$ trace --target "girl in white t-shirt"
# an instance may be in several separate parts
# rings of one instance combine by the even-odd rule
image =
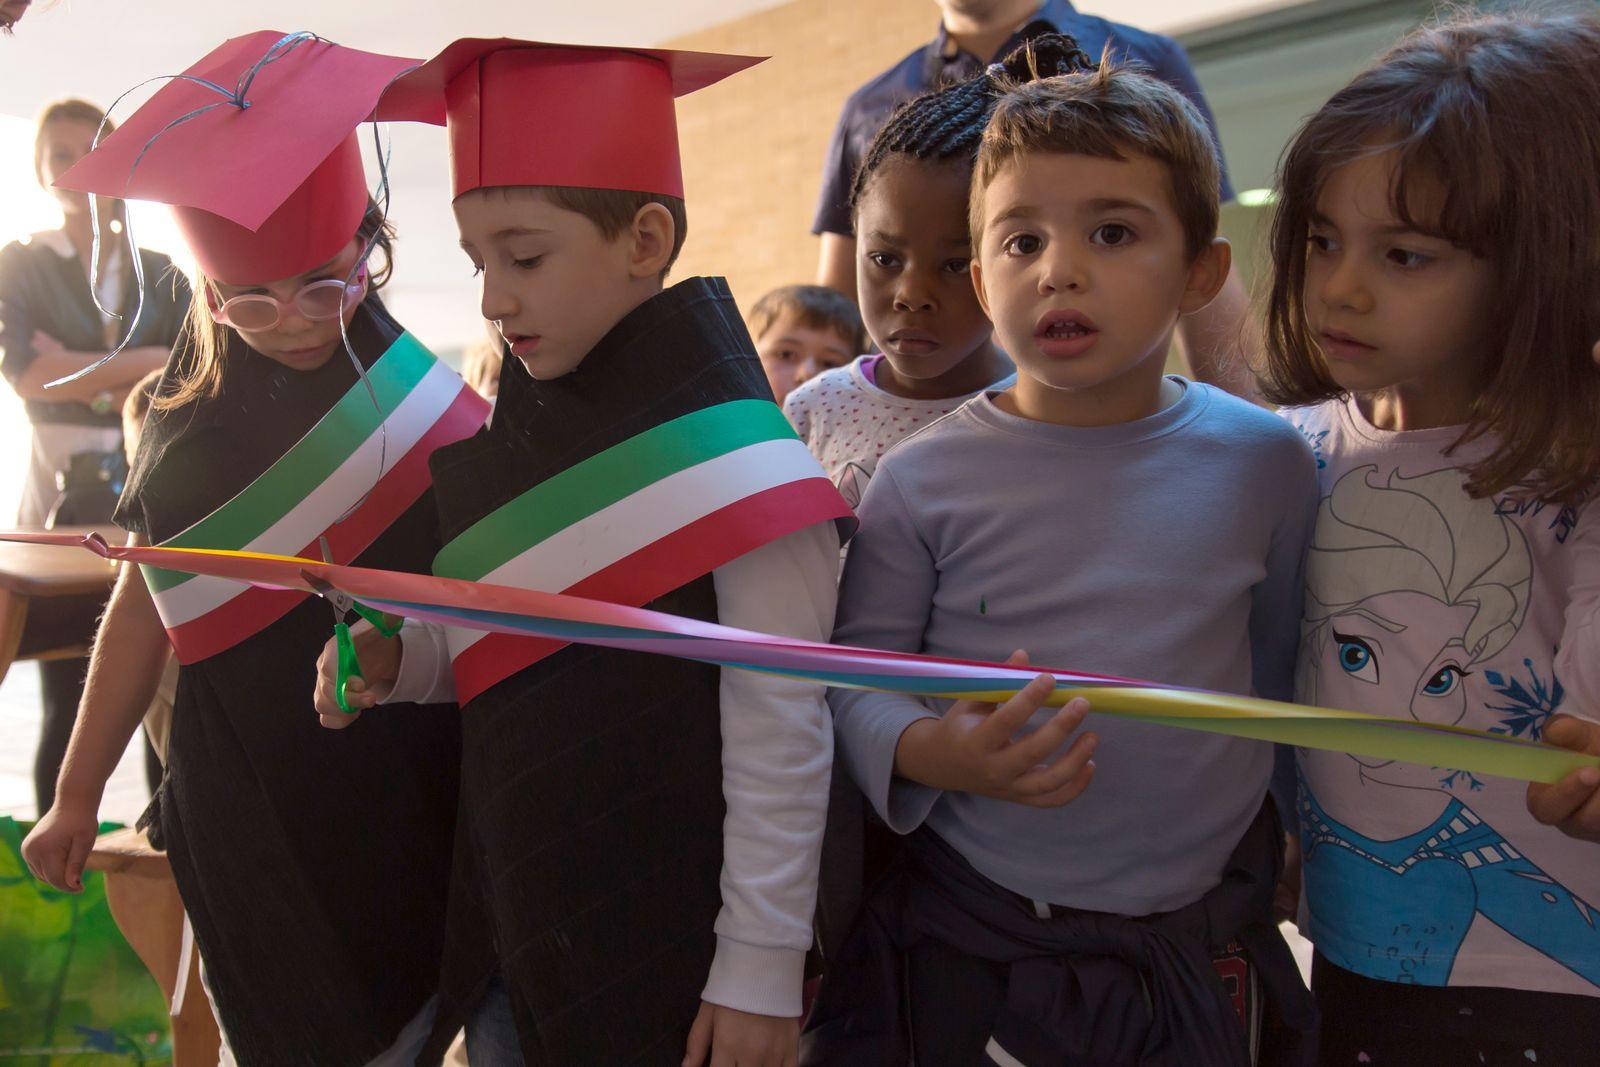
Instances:
[[[1309,557],[1297,696],[1301,702],[1486,729],[1597,751],[1600,737],[1600,506],[1592,503],[1600,462],[1600,379],[1590,351],[1600,323],[1594,292],[1600,229],[1600,19],[1490,16],[1417,31],[1336,95],[1302,128],[1285,157],[1275,221],[1266,390],[1317,451],[1323,496]],[[1544,788],[1461,771],[1306,750],[1299,753],[1303,928],[1318,948],[1312,984],[1323,1010],[1323,1063],[1594,1063],[1600,1029],[1600,846],[1578,839],[1600,808],[1593,767]]]

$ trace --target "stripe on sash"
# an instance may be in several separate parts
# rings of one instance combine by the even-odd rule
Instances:
[[[359,380],[298,443],[238,495],[163,546],[221,548],[320,558],[319,537],[327,535],[335,560],[352,560],[374,542],[429,486],[428,456],[439,447],[471,435],[481,427],[489,406],[409,334],[401,335],[367,373],[383,411],[375,409],[365,386]],[[192,663],[234,646],[282,617],[307,594],[273,591],[146,566],[141,568],[180,662]],[[361,503],[343,522],[335,522],[360,499]],[[374,485],[381,460],[384,470]]]
[[[774,404],[768,401],[746,400],[721,404],[663,423],[544,481],[468,529],[439,554],[435,574],[547,591],[569,593],[635,606],[647,603],[774,539],[818,522],[849,517],[851,511]],[[561,643],[451,628],[447,633],[461,703],[561,647]]]

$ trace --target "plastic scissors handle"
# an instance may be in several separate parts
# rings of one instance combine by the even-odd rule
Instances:
[[[399,633],[403,619],[368,607],[358,602],[352,602],[351,607],[359,616],[367,621],[385,638],[391,638]]]
[[[347,684],[351,677],[363,678],[362,670],[356,652],[349,627],[344,621],[337,621],[335,627],[335,632],[338,655],[336,695],[338,706],[343,713],[354,714],[355,710],[350,707],[347,700]]]

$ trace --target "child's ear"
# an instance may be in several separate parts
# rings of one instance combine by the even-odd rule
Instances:
[[[629,275],[636,279],[659,278],[668,267],[676,239],[676,227],[670,211],[660,203],[652,202],[644,205],[636,212],[627,236],[631,243],[629,259]]]
[[[1231,267],[1231,246],[1226,239],[1218,237],[1202,250],[1191,265],[1179,309],[1181,315],[1191,314],[1201,310],[1211,303],[1221,289],[1229,275]]]
[[[982,270],[980,260],[975,256],[969,262],[969,272],[977,299],[986,317],[992,320],[982,279]]]

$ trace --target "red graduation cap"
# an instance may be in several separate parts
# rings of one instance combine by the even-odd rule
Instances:
[[[298,39],[275,31],[260,31],[228,40],[160,90],[96,148],[57,180],[57,186],[118,198],[152,200],[173,205],[175,218],[205,274],[233,285],[265,282],[298,275],[333,258],[357,231],[369,198],[355,131],[396,76],[419,61],[364,52],[308,37]],[[189,79],[202,79],[226,91],[221,92]]]
[[[479,187],[539,185],[628,190],[681,197],[683,193],[673,100],[761,62],[765,58],[670,50],[555,44],[502,38],[457,40],[417,70],[401,79],[378,107],[378,118],[447,124],[450,136],[454,197]]]

